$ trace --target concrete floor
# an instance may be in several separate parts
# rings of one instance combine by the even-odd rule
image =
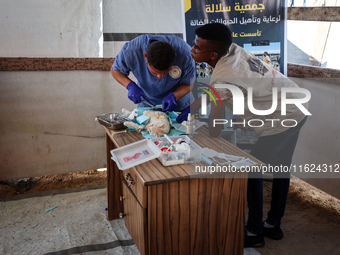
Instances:
[[[107,189],[102,187],[94,189],[78,191],[73,189],[68,193],[52,195],[48,193],[38,197],[36,193],[31,197],[19,195],[14,198],[5,202],[0,202],[0,255],[28,255],[47,254],[51,255],[82,254],[98,255],[107,254],[120,254],[135,255],[139,253],[121,219],[112,221],[107,220]],[[267,239],[265,247],[257,249],[244,249],[244,255],[301,255],[340,254],[340,201],[311,187],[307,188],[307,184],[293,179],[283,223],[284,238],[279,241]],[[270,182],[265,182],[264,213],[268,211],[270,198],[268,194],[270,190]],[[306,195],[301,198],[295,194],[313,194],[313,199]],[[46,212],[50,207],[55,209]]]
[[[0,237],[0,254],[10,255],[15,254],[31,255],[44,254],[138,254],[138,251],[124,225],[124,220],[107,221],[107,204],[106,189],[95,189],[93,190],[83,191],[51,196],[36,197],[4,202],[0,202],[0,220],[1,224]],[[45,210],[54,207],[55,208],[47,212]]]
[[[82,254],[100,255],[104,254],[125,255],[135,255],[140,254],[137,249],[124,225],[124,220],[119,219],[111,221],[107,221],[107,190],[104,188],[56,195],[52,196],[33,197],[3,202],[0,202],[0,254],[7,255],[29,255],[46,254],[51,255]],[[244,255],[256,255],[260,254],[254,249],[245,249]]]

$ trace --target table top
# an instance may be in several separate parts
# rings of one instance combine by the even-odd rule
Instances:
[[[140,177],[146,186],[158,184],[166,182],[178,181],[193,178],[204,177],[201,175],[196,175],[190,174],[190,164],[184,164],[168,166],[163,166],[157,158],[134,167],[133,168]],[[209,131],[206,127],[202,127],[195,131],[198,134],[194,134],[192,140],[202,147],[207,147],[216,151],[238,156],[247,157],[258,164],[262,164],[262,162],[252,156],[221,137],[215,137],[210,136]],[[135,131],[120,133],[116,133],[104,126],[103,127],[108,136],[117,148],[140,140],[145,138],[139,133]],[[246,178],[248,174],[242,173],[238,174],[238,178]],[[224,177],[230,178],[235,177],[235,174],[223,174]],[[200,163],[196,163],[194,164],[203,166],[206,164]],[[205,174],[206,177],[212,178],[213,176]]]

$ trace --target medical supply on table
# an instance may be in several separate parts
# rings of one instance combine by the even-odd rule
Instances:
[[[174,144],[174,143],[165,133],[164,136],[170,143],[170,144]]]
[[[123,129],[125,130],[117,131],[113,131],[110,133],[114,135],[117,134],[126,133],[132,130]]]
[[[115,161],[120,170],[125,170],[132,167],[146,162],[156,158],[165,166],[197,162],[201,162],[201,147],[199,146],[187,136],[183,135],[184,136],[173,136],[172,139],[163,137],[148,139],[144,139],[121,147],[110,151],[112,156],[111,159]]]
[[[144,103],[148,105],[153,108],[156,108],[156,106],[147,101],[147,98],[142,99],[144,98],[141,99],[143,100],[139,103]]]
[[[171,123],[172,127],[173,127],[177,130],[186,134],[187,134],[187,121],[183,121],[182,123],[173,122]],[[208,125],[207,123],[203,121],[199,121],[198,119],[192,119],[193,127],[193,131],[195,134],[195,130],[199,129],[200,127],[204,126],[208,127]]]
[[[129,119],[117,113],[104,113],[106,114],[102,114],[95,117],[95,121],[97,121],[102,125],[112,130],[120,130],[125,129],[125,126],[122,124],[126,121],[129,121]]]
[[[245,167],[257,164],[257,163],[253,161],[248,158],[244,159],[240,161],[237,161],[230,164],[237,169],[242,168],[240,167]]]
[[[182,136],[173,136],[170,138],[163,137],[150,139],[156,144],[161,144],[160,150],[163,150],[158,158],[158,160],[165,166],[196,162],[201,162],[201,147],[191,140],[186,134]],[[167,150],[163,147],[167,146]]]
[[[186,124],[186,131],[187,135],[191,138],[193,137],[193,125],[191,113],[189,113],[188,116]]]
[[[205,147],[201,149],[202,156],[202,160],[208,163],[209,164],[205,159],[204,157],[209,158],[207,159],[211,158],[215,165],[224,165],[229,164],[236,167],[237,169],[241,167],[242,166],[249,166],[254,165],[257,163],[247,158],[239,156],[222,153],[216,152],[216,151],[206,147]]]
[[[125,170],[132,167],[143,163],[156,158],[160,156],[161,152],[157,146],[153,142],[148,139],[144,139],[112,150],[110,152],[112,156],[111,159],[115,161],[117,165],[120,170]]]
[[[174,142],[174,144],[180,144],[183,140],[183,138],[178,138],[180,139],[176,139]]]
[[[177,144],[174,145],[175,149],[175,151],[189,151],[190,149],[190,145],[185,142],[181,142],[183,143]]]
[[[202,161],[203,161],[209,165],[214,166],[218,165],[213,161],[211,160],[207,157],[203,155],[201,155],[201,157]]]

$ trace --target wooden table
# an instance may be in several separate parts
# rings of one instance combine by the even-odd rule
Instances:
[[[107,162],[108,218],[112,220],[124,216],[126,226],[141,254],[159,255],[174,254],[192,255],[237,254],[243,254],[243,249],[246,203],[247,177],[246,173],[232,174],[226,174],[212,178],[199,178],[203,176],[190,173],[190,164],[177,165],[165,167],[156,159],[150,161],[124,171],[119,170],[111,157],[110,150],[139,140],[144,137],[135,131],[116,135],[104,126],[106,132]],[[262,163],[222,138],[212,138],[204,126],[198,130],[198,134],[194,135],[193,140],[202,147],[207,147],[220,152],[247,157],[258,163]],[[133,181],[126,180],[127,173]]]

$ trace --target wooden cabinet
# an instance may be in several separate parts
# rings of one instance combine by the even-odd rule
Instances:
[[[137,197],[139,193],[134,193],[136,185],[132,184],[129,189],[125,180],[123,187],[125,224],[141,254],[159,255],[175,254],[192,255],[219,254],[243,254],[244,220],[246,201],[246,179],[222,178],[220,179],[193,179],[169,182],[160,184],[147,186],[147,206],[143,208]]]
[[[174,254],[181,255],[243,255],[247,183],[247,174],[243,173],[237,174],[229,173],[220,175],[216,178],[206,178],[211,176],[203,176],[195,174],[189,164],[169,166],[165,167],[156,159],[150,161],[121,172],[108,157],[108,200],[109,220],[116,219],[121,212],[124,216],[126,227],[139,250],[142,255],[170,255]],[[211,138],[206,130],[202,130],[198,136],[194,137],[195,142],[202,147],[207,147],[230,154],[248,157],[252,160],[261,164],[258,160],[221,138]],[[106,129],[108,150],[142,139],[139,133],[131,132],[120,135],[114,135]]]
[[[147,232],[146,209],[141,206],[132,190],[128,186],[124,180],[123,190],[123,194],[122,198],[124,207],[124,212],[122,212],[122,216],[124,217],[125,221],[126,228],[128,229],[131,236],[139,250],[142,255],[147,255]]]

